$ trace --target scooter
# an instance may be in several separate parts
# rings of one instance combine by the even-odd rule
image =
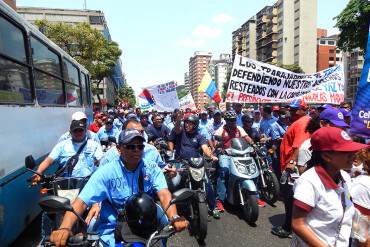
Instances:
[[[207,234],[208,212],[208,208],[206,198],[206,171],[204,158],[201,157],[197,158],[190,158],[189,160],[171,161],[167,162],[169,166],[176,166],[177,170],[177,176],[169,182],[169,188],[173,191],[179,189],[179,187],[188,188],[195,191],[196,195],[193,199],[190,205],[184,208],[184,212],[185,216],[189,221],[190,225],[189,231],[191,235],[194,235],[198,242],[203,243],[205,239]]]
[[[278,200],[280,192],[280,184],[278,179],[272,168],[272,162],[268,153],[269,151],[264,144],[257,143],[255,147],[255,159],[260,175],[258,179],[258,187],[260,194],[264,200],[271,204],[273,204]]]
[[[67,211],[69,211],[76,215],[79,222],[83,225],[82,233],[68,238],[67,246],[90,247],[95,247],[99,246],[100,237],[96,232],[87,232],[87,225],[83,218],[77,214],[71,205],[69,199],[52,195],[43,198],[38,202],[43,211],[50,213],[59,213],[63,214]],[[159,240],[167,239],[176,232],[170,223],[158,229],[150,235],[149,239],[144,239],[139,236],[133,235],[122,235],[124,241],[116,244],[116,247],[127,247],[131,246],[140,247],[152,247],[157,246]],[[163,212],[163,216],[170,206],[176,204],[187,204],[195,196],[195,192],[188,189],[183,189],[174,193],[173,194],[173,198],[170,202],[169,206]],[[123,223],[121,232],[131,232],[128,225]],[[49,237],[48,237],[43,246],[48,247],[54,246]]]
[[[253,155],[255,151],[253,147],[246,142],[243,138],[232,138],[230,148],[224,149],[225,155],[229,156],[231,160],[229,170],[230,172],[227,185],[226,192],[227,193],[226,198],[227,202],[232,205],[240,205],[245,219],[248,224],[253,224],[258,220],[259,210],[257,202],[257,195],[258,191],[253,179],[257,178],[260,174],[259,170]]]

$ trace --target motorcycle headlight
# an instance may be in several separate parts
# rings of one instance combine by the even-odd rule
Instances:
[[[190,171],[190,173],[192,177],[195,181],[199,182],[203,179],[204,175],[204,167],[197,169],[198,168],[189,167]]]

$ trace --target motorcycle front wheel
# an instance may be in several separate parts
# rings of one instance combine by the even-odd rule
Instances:
[[[257,202],[257,196],[253,194],[250,194],[247,190],[243,190],[242,194],[243,196],[244,201],[244,205],[242,206],[243,214],[245,221],[250,224],[254,224],[257,221],[259,213],[259,210]]]
[[[201,243],[203,243],[206,237],[207,233],[208,215],[208,211],[207,204],[204,202],[195,202],[193,205],[194,219],[193,217],[192,231],[195,236],[196,239]]]
[[[265,180],[266,186],[264,189],[261,184],[261,187],[260,192],[263,199],[268,202],[268,203],[273,204],[278,200],[280,192],[280,185],[278,180],[274,172],[273,172],[269,170],[265,170],[263,174]]]

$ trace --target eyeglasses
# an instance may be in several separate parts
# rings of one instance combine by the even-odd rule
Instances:
[[[129,150],[137,150],[142,151],[144,149],[145,145],[143,144],[127,144],[129,145],[124,145],[124,149],[125,148]]]

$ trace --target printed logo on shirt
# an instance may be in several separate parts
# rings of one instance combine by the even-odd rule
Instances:
[[[344,116],[342,112],[340,112],[337,114],[339,119],[343,120],[344,118]]]
[[[149,175],[146,175],[142,178],[146,181],[149,181],[150,179]]]

